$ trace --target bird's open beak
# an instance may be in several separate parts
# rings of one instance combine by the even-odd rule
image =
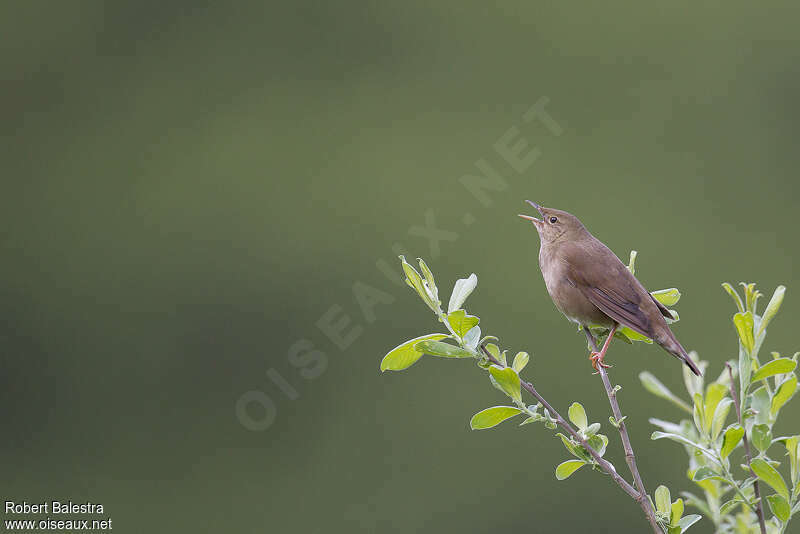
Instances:
[[[522,218],[530,221],[534,224],[538,226],[538,225],[542,224],[543,221],[535,217],[522,214],[517,215]],[[530,200],[525,201],[532,206],[544,217],[540,205]]]

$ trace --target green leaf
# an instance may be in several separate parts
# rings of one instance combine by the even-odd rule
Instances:
[[[670,526],[677,526],[678,522],[681,518],[684,512],[684,503],[682,499],[678,498],[672,503],[670,517]]]
[[[493,365],[489,370],[492,376],[501,390],[514,400],[521,403],[521,386],[520,379],[516,371],[511,368],[503,368]]]
[[[706,389],[704,408],[703,412],[704,414],[703,428],[707,433],[711,431],[712,424],[716,409],[721,400],[724,398],[728,390],[724,385],[717,383],[711,383]]]
[[[776,416],[780,409],[789,401],[796,391],[798,383],[798,378],[793,374],[789,379],[784,381],[778,388],[774,395],[771,405],[770,412],[773,417]]]
[[[790,459],[790,470],[792,485],[796,486],[797,482],[800,477],[800,462],[798,462],[800,455],[800,436],[796,435],[783,439],[783,443],[787,450],[787,454]]]
[[[733,299],[736,305],[739,312],[744,312],[745,308],[743,303],[737,291],[727,282],[722,284],[722,286],[729,294]]]
[[[781,476],[775,468],[763,459],[758,458],[751,461],[751,467],[757,476],[775,490],[779,494],[788,500],[789,498],[789,491],[784,481]]]
[[[633,341],[646,343],[651,344],[654,342],[649,338],[627,327],[622,326],[618,329],[617,334],[621,334],[625,336],[629,342]]]
[[[720,434],[725,425],[730,409],[733,404],[733,399],[726,397],[720,401],[716,408],[712,422],[711,435],[711,440],[716,440]]]
[[[680,528],[682,533],[689,529],[693,525],[703,517],[695,513],[681,518],[678,524]]]
[[[723,438],[723,442],[720,453],[722,459],[727,458],[743,438],[744,430],[741,426],[732,426],[725,431]]]
[[[750,408],[755,412],[755,421],[757,425],[763,423],[765,424],[770,422],[770,408],[772,400],[769,392],[766,387],[761,387],[751,394],[751,399]]]
[[[587,463],[581,460],[568,460],[558,465],[555,472],[557,480],[564,480],[570,476],[581,467]]]
[[[529,362],[529,354],[526,352],[518,352],[515,356],[512,364],[512,368],[518,373],[522,371]]]
[[[720,515],[722,516],[726,515],[733,509],[738,505],[743,504],[744,501],[740,498],[736,497],[724,503],[720,508]]]
[[[579,402],[575,402],[568,408],[568,416],[571,422],[577,426],[580,431],[583,431],[587,428],[588,424],[587,416],[583,407]]]
[[[680,291],[676,288],[670,288],[657,291],[651,292],[651,295],[659,302],[663,305],[667,307],[675,306],[681,297]]]
[[[698,482],[709,479],[724,480],[721,476],[708,466],[704,466],[697,469],[694,473],[692,477],[692,481]]]
[[[481,335],[481,331],[480,326],[475,326],[466,333],[463,337],[463,342],[466,347],[473,350],[477,349]]]
[[[663,514],[668,515],[671,511],[671,498],[670,491],[665,485],[661,485],[655,490],[654,494],[656,509]]]
[[[765,331],[767,326],[778,312],[783,300],[786,288],[782,285],[777,287],[762,316],[756,337],[757,338]]]
[[[591,435],[587,438],[587,442],[591,448],[597,452],[599,456],[603,456],[605,452],[608,443],[608,439],[605,435],[601,434],[594,434],[596,435]]]
[[[477,277],[473,272],[468,278],[456,280],[448,305],[448,313],[451,313],[463,306],[463,304],[467,298],[477,286]]]
[[[751,382],[756,382],[775,375],[788,373],[793,371],[797,367],[797,363],[793,360],[789,358],[779,358],[766,363],[759,368],[751,378]]]
[[[738,313],[734,315],[733,320],[741,343],[748,353],[751,355],[755,344],[753,331],[754,325],[754,320],[752,312],[749,311],[744,313]]]
[[[784,523],[787,522],[790,516],[790,506],[786,499],[780,495],[774,494],[766,497],[772,512],[780,521]]]
[[[450,325],[458,336],[462,338],[471,329],[479,323],[479,318],[471,315],[467,315],[465,310],[461,309],[448,313],[447,319]]]
[[[752,427],[751,432],[752,443],[757,447],[759,451],[763,453],[770,447],[772,440],[772,434],[768,425],[764,424],[757,424]]]
[[[560,438],[567,451],[574,455],[577,458],[588,463],[593,461],[590,453],[579,444],[574,442],[562,433],[557,433],[556,436]],[[547,412],[545,409],[545,413],[547,416]]]
[[[629,258],[629,261],[628,268],[631,273],[631,274],[635,274],[635,264],[638,253],[636,250],[631,250]]]
[[[705,420],[704,413],[704,408],[703,397],[699,392],[694,395],[693,402],[694,406],[693,413],[693,419],[696,427],[701,433],[707,434],[704,422]]]
[[[398,371],[403,370],[414,364],[419,358],[423,356],[423,352],[416,349],[414,345],[423,340],[440,340],[449,337],[449,335],[436,333],[422,336],[408,341],[391,350],[383,359],[380,366],[381,373],[387,370]]]
[[[690,413],[692,412],[691,407],[684,401],[675,395],[650,372],[644,371],[639,374],[639,378],[646,390],[655,395],[671,402],[683,410]]]
[[[404,256],[401,255],[400,258],[402,263],[402,267],[406,275],[406,283],[415,290],[423,301],[435,312],[438,310],[438,306],[434,304],[433,300],[426,290],[426,283],[423,283],[423,279],[415,269],[406,261]]]
[[[481,411],[474,415],[470,422],[471,429],[475,430],[491,428],[510,418],[522,413],[521,409],[515,407],[505,406],[495,406]]]
[[[433,274],[430,270],[427,265],[422,258],[417,258],[421,269],[425,279],[423,284],[426,288],[428,293],[432,300],[437,302],[437,307],[441,304],[438,300],[438,289],[435,283]]]
[[[688,445],[702,452],[707,455],[711,453],[701,445],[692,441],[686,437],[676,434],[658,431],[656,431],[651,434],[651,440],[668,439],[686,445]]]
[[[475,354],[452,344],[434,340],[428,340],[424,341],[416,342],[415,348],[416,350],[435,356],[449,358],[471,358],[475,357]]]

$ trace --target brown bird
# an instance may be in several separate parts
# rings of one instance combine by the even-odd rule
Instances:
[[[529,200],[529,204],[538,210],[543,219],[521,214],[519,216],[532,222],[540,237],[539,263],[547,289],[556,307],[570,320],[581,325],[589,341],[594,344],[590,326],[609,327],[610,332],[600,352],[592,352],[590,358],[595,369],[599,366],[608,367],[604,360],[609,344],[619,326],[625,326],[653,340],[668,352],[684,362],[696,375],[701,376],[700,371],[670,329],[665,319],[671,316],[670,311],[653,297],[609,248],[589,232],[577,217],[565,211],[543,207]]]

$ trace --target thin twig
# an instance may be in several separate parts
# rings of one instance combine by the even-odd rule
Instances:
[[[637,467],[635,456],[617,399],[615,390],[611,385],[606,369],[603,365],[598,365],[597,367],[607,394],[612,410],[613,416],[617,422],[617,427],[619,431],[625,454],[625,458],[634,480],[638,495],[635,499],[639,504],[655,532],[663,532],[658,525],[653,508],[644,486],[642,478]],[[588,329],[584,326],[584,331],[592,346],[596,353],[598,350],[597,341]]]
[[[586,441],[537,391],[532,384],[521,379],[521,386],[540,402],[543,406],[561,427],[580,443],[583,448],[589,453],[601,469],[605,472],[631,497],[636,500],[639,498],[639,492],[617,473],[612,464],[600,456]],[[491,363],[502,367],[499,361],[493,357],[483,345],[480,346],[481,351]],[[660,530],[656,531],[660,534]]]
[[[744,431],[743,438],[743,443],[748,467],[755,480],[753,485],[756,504],[755,512],[758,518],[761,534],[766,534],[766,526],[764,517],[763,508],[761,501],[758,479],[751,466],[752,457],[746,429],[742,419],[741,408],[739,402],[739,398],[734,385],[734,378],[731,364],[726,362],[726,366],[728,370],[730,378],[730,391],[735,405],[738,423]]]

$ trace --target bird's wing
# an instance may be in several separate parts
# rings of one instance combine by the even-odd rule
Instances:
[[[602,245],[607,253],[597,254],[587,254],[587,250],[582,247],[566,257],[568,279],[590,302],[615,321],[634,330],[652,339],[653,335],[651,322],[645,312],[650,307],[655,306],[654,301],[641,284],[609,249]]]

